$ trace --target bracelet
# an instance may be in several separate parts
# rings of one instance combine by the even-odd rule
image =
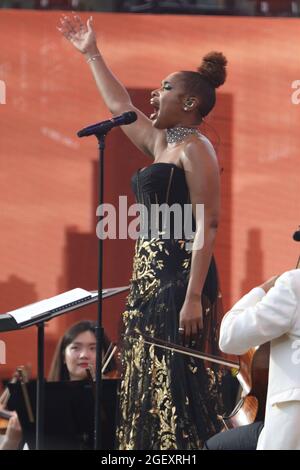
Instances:
[[[86,62],[88,63],[96,60],[97,57],[100,57],[100,53],[98,53],[88,59],[87,60]]]

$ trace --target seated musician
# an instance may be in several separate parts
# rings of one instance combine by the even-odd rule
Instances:
[[[53,358],[48,379],[50,381],[79,380],[83,380],[87,378],[87,370],[90,365],[92,369],[95,369],[96,357],[96,335],[95,337],[96,322],[85,320],[71,326],[60,340],[56,348]],[[113,354],[104,372],[107,373],[116,370],[116,362]],[[103,350],[102,358],[105,354],[110,346],[110,342],[104,333]]]
[[[87,369],[95,369],[96,357],[96,340],[95,331],[96,325],[93,321],[85,320],[71,326],[65,333],[58,343],[53,357],[48,380],[53,381],[78,380],[83,380],[87,379]],[[12,413],[4,438],[0,445],[0,450],[15,450],[19,448],[22,441],[22,430],[16,413]],[[110,355],[104,353],[111,351],[110,343],[106,335],[104,334],[103,354],[102,358],[107,357],[108,360]],[[116,370],[116,362],[113,354],[104,372],[108,373]]]
[[[255,442],[257,450],[300,450],[300,433],[299,429],[300,415],[300,270],[296,269],[287,272],[277,278],[273,278],[258,287],[254,288],[239,301],[234,306],[224,317],[221,325],[220,336],[220,349],[225,353],[241,355],[251,348],[271,341],[269,371],[269,377],[264,426],[260,423],[240,427],[214,436],[205,443],[205,449],[230,449],[234,450],[255,448]]]
[[[96,362],[96,323],[86,320],[75,324],[69,328],[59,342],[55,351],[48,379],[51,381],[75,381],[88,379],[93,381]],[[114,447],[115,431],[115,422],[116,404],[112,387],[116,383],[109,381],[103,384],[103,396],[102,421],[101,426],[105,427],[105,432],[102,437],[102,442],[103,448],[110,449]],[[102,371],[104,379],[115,378],[118,374],[114,351],[115,347],[109,341],[105,333],[102,348]],[[107,393],[111,393],[108,398]],[[104,391],[109,389],[109,392]]]

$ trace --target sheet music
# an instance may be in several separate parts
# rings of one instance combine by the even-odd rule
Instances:
[[[77,304],[84,300],[90,299],[95,296],[95,294],[81,288],[76,288],[69,291],[41,301],[25,306],[7,313],[13,317],[18,324],[31,320],[48,312],[53,313],[64,309]]]

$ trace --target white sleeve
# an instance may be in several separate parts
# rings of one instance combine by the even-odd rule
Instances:
[[[290,272],[287,272],[278,278],[274,286],[266,295],[262,288],[258,287],[254,289],[247,294],[239,301],[234,306],[224,317],[221,324],[219,346],[222,351],[226,353],[241,355],[254,346],[258,346],[280,336],[289,331],[294,320],[294,316],[297,309],[297,299],[292,287]]]

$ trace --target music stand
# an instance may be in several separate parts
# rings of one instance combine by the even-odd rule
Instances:
[[[45,382],[45,389],[45,443],[44,448],[48,450],[89,450],[93,449],[94,431],[94,390],[91,382],[83,381]],[[10,395],[8,406],[11,410],[16,410],[22,427],[23,439],[28,445],[30,450],[36,449],[36,431],[35,427],[36,411],[36,397],[37,385],[36,381],[31,381],[25,385],[32,411],[33,421],[28,412],[21,383],[8,384]],[[114,449],[115,421],[115,406],[117,394],[117,387],[118,379],[104,380],[105,399],[101,402],[102,414],[102,420],[101,424],[105,429],[105,449]]]
[[[43,449],[44,427],[44,327],[45,322],[50,320],[55,317],[75,310],[98,301],[98,291],[87,291],[83,289],[77,288],[54,297],[37,302],[7,313],[0,315],[0,331],[8,331],[26,328],[36,324],[38,331],[37,352],[38,360],[37,389],[36,396],[36,450]],[[106,289],[102,289],[102,299],[110,297],[129,289],[129,286]],[[96,375],[96,386],[102,378]],[[94,401],[97,405],[98,400]]]

